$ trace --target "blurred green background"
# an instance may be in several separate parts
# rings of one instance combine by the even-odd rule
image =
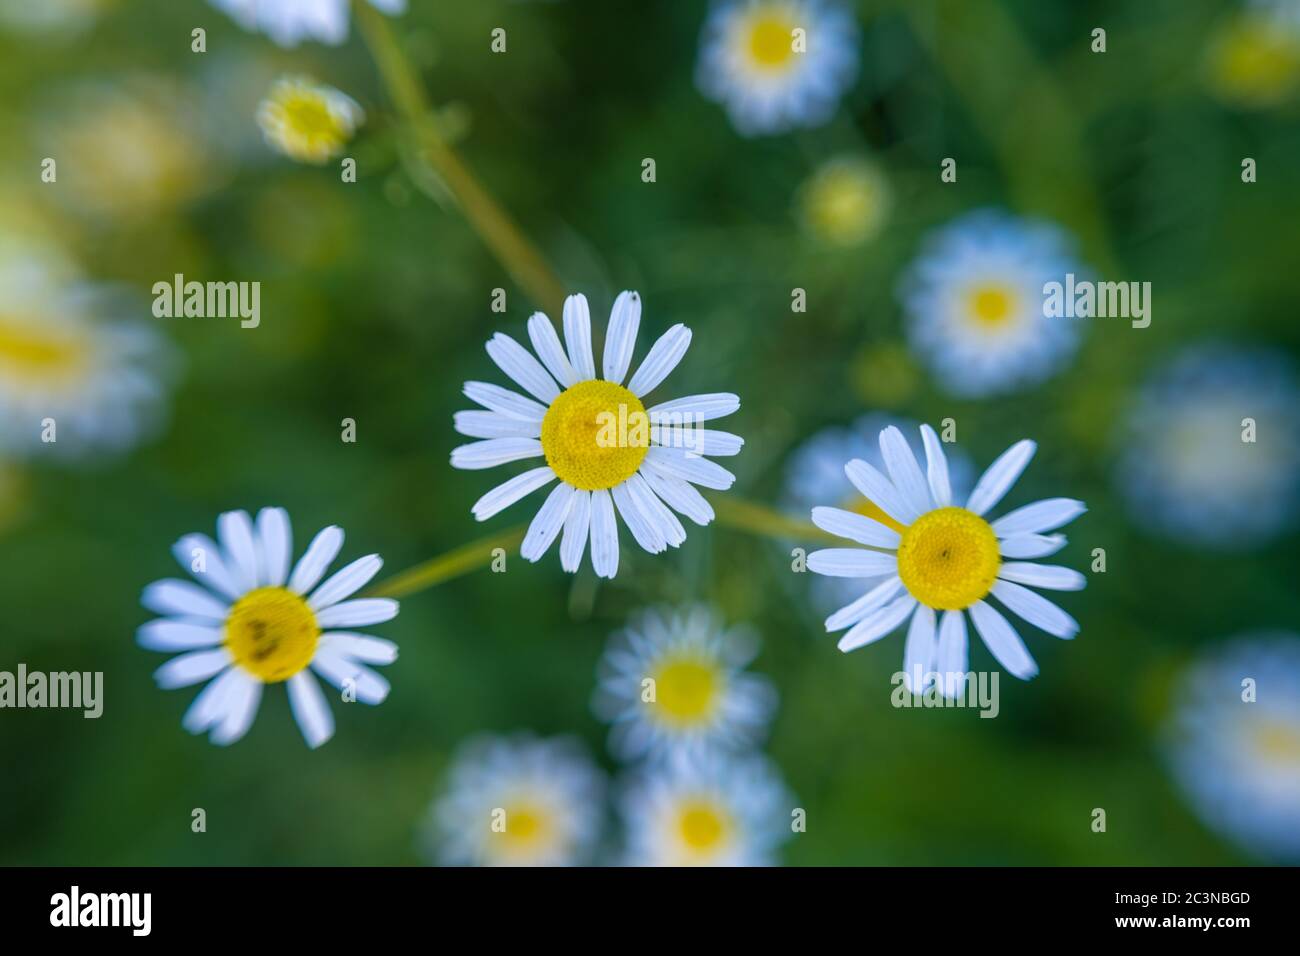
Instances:
[[[532,504],[478,526],[468,507],[506,474],[453,471],[447,463],[465,379],[501,380],[482,347],[495,330],[519,336],[532,305],[456,213],[425,196],[404,167],[392,110],[356,29],[345,46],[280,49],[199,0],[117,2],[75,36],[0,33],[0,200],[41,218],[93,276],[135,291],[140,318],[161,325],[181,357],[167,427],[129,455],[85,464],[11,464],[0,550],[4,669],[104,671],[103,718],[56,710],[0,712],[0,861],[9,864],[404,864],[421,862],[415,832],[457,742],[479,731],[577,734],[610,772],[604,728],[589,712],[595,666],[608,634],[643,604],[707,599],[764,637],[755,669],[775,679],[782,698],[768,748],[809,817],[782,855],[788,864],[1217,864],[1251,862],[1201,826],[1168,778],[1155,742],[1176,670],[1199,649],[1239,632],[1300,622],[1294,536],[1242,556],[1187,550],[1134,529],[1110,486],[1114,425],[1144,374],[1179,345],[1213,333],[1300,351],[1294,240],[1300,205],[1300,127],[1294,102],[1247,110],[1212,95],[1203,65],[1229,3],[859,2],[862,72],[829,125],[789,135],[746,141],[692,83],[703,4],[421,3],[393,23],[465,159],[602,320],[619,289],[639,289],[645,302],[641,348],[676,321],[695,329],[695,346],[672,379],[675,393],[735,390],[744,404],[725,426],[747,438],[733,494],[768,503],[781,499],[785,456],[816,430],[876,409],[930,422],[955,417],[962,449],[982,468],[1015,439],[1033,437],[1041,447],[1014,500],[1064,495],[1088,501],[1060,563],[1086,568],[1092,548],[1105,547],[1109,569],[1062,603],[1083,625],[1075,642],[1026,635],[1042,675],[1026,684],[1003,675],[998,720],[967,711],[893,710],[886,688],[901,659],[901,635],[847,657],[836,650],[803,579],[789,573],[789,545],[719,526],[692,530],[681,550],[652,558],[623,538],[621,571],[613,583],[512,557],[506,575],[478,572],[405,599],[398,620],[374,630],[401,645],[390,698],[380,708],[339,707],[337,736],[317,753],[305,748],[282,693],[272,688],[247,739],[223,749],[183,732],[179,721],[195,691],[160,692],[150,677],[163,658],[135,647],[143,585],[177,572],[169,547],[185,531],[211,532],[219,511],[282,504],[294,519],[296,555],[316,529],[335,522],[348,532],[343,559],[378,550],[389,574],[532,516]],[[894,286],[927,230],[986,204],[1052,217],[1078,235],[1085,258],[1110,277],[1151,281],[1156,295],[1151,328],[1097,319],[1070,368],[1034,391],[974,402],[948,398],[906,351]],[[195,181],[155,208],[104,215],[58,199],[37,178],[44,136],[61,124],[66,91],[144,76],[193,97]],[[356,97],[368,114],[354,147],[359,182],[341,184],[336,166],[298,166],[262,145],[252,119],[257,99],[279,72],[305,72]],[[829,248],[799,228],[796,189],[826,159],[844,152],[874,156],[892,185],[893,209],[878,238],[854,249]],[[152,319],[149,288],[174,275],[262,282],[262,326],[242,331],[232,319]],[[943,156],[959,157],[959,183],[938,182]],[[1261,182],[1243,186],[1238,164],[1255,156]],[[491,55],[487,36],[505,26],[510,52]],[[1093,27],[1108,29],[1108,52],[1088,51]],[[489,311],[494,287],[510,295],[505,317]],[[791,288],[808,290],[808,312],[790,312]],[[207,29],[207,53],[190,52],[190,29]],[[341,419],[356,419],[358,442],[340,442]],[[190,832],[194,807],[207,810],[208,833]],[[1107,809],[1108,832],[1091,832],[1094,807]],[[657,183],[641,182],[642,158],[656,159]],[[995,666],[980,646],[971,665]]]

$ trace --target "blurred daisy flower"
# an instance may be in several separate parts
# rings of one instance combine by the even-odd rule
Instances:
[[[63,92],[61,99],[44,118],[38,137],[46,156],[57,159],[57,185],[50,187],[54,196],[73,210],[103,217],[147,221],[173,210],[218,187],[221,181],[218,153],[211,142],[197,98],[174,79],[135,76],[106,85],[81,85]]]
[[[1116,485],[1135,520],[1152,530],[1186,542],[1224,549],[1242,549],[1260,545],[1292,527],[1300,510],[1300,386],[1289,358],[1281,352],[1208,342],[1185,349],[1155,373],[1132,402],[1121,436],[1123,447],[1116,469]]]
[[[227,13],[246,30],[264,33],[280,46],[293,47],[303,40],[312,40],[332,45],[340,44],[347,38],[349,25],[349,0],[211,0],[212,4]],[[368,0],[371,6],[389,15],[399,15],[406,10],[406,0]]]
[[[919,694],[934,682],[944,696],[955,697],[963,691],[968,665],[966,614],[1001,667],[1023,681],[1035,676],[1038,668],[1017,632],[1001,613],[984,600],[991,594],[1023,620],[1059,638],[1072,638],[1080,628],[1071,616],[1024,585],[1053,590],[1080,590],[1086,585],[1083,575],[1069,568],[1023,561],[1055,554],[1067,543],[1064,535],[1051,533],[1085,512],[1083,502],[1062,498],[1046,499],[1018,508],[991,522],[983,517],[1000,502],[1026,468],[1036,449],[1034,441],[1019,441],[995,461],[978,480],[964,507],[955,505],[946,457],[932,428],[921,425],[928,469],[923,473],[900,429],[890,426],[880,433],[879,444],[888,475],[859,458],[845,465],[845,474],[863,496],[885,514],[875,519],[837,507],[814,507],[811,519],[823,530],[867,547],[823,549],[808,555],[808,569],[822,575],[877,580],[862,597],[831,615],[826,622],[828,632],[849,628],[837,645],[845,653],[881,639],[910,620],[903,658],[908,689]]]
[[[610,749],[623,760],[635,760],[643,757],[696,759],[714,748],[741,749],[754,745],[765,732],[776,707],[776,692],[767,678],[743,672],[759,650],[755,636],[746,630],[725,628],[718,615],[703,605],[672,611],[647,610],[634,618],[626,629],[613,637],[601,661],[594,707],[601,719],[612,723]]]
[[[445,792],[434,802],[427,836],[436,859],[447,865],[556,866],[580,864],[588,860],[600,835],[603,810],[604,779],[575,739],[564,737],[538,739],[529,734],[510,737],[477,737],[460,748],[449,771]]]
[[[358,559],[321,581],[343,546],[344,533],[334,525],[319,531],[291,571],[292,537],[288,514],[281,508],[263,508],[254,523],[245,511],[224,512],[217,521],[219,544],[203,534],[186,534],[173,545],[173,554],[199,584],[177,579],[158,580],[143,591],[142,605],[163,616],[140,627],[137,642],[148,650],[178,653],[154,673],[159,687],[171,689],[209,681],[182,718],[185,729],[196,734],[210,731],[211,742],[225,746],[245,736],[256,715],[264,685],[287,682],[290,707],[308,745],[314,749],[332,738],[335,721],[313,672],[342,690],[344,700],[377,705],[387,697],[390,684],[367,665],[388,665],[397,659],[397,646],[390,641],[354,632],[354,628],[383,623],[397,617],[398,602],[383,598],[349,599],[378,573],[383,561],[375,553]]]
[[[830,119],[842,94],[855,78],[858,66],[858,29],[850,13],[839,3],[820,0],[735,0],[714,5],[703,27],[696,78],[703,95],[723,105],[737,131],[746,136],[781,133],[794,128],[819,125]]]
[[[1266,633],[1241,637],[1226,646],[1217,648],[1189,669],[1182,680],[1166,736],[1172,771],[1205,824],[1261,857],[1287,862],[1300,862],[1300,634]]]
[[[794,802],[774,765],[766,757],[752,755],[738,756],[717,755],[703,762],[648,765],[635,773],[623,790],[618,805],[627,832],[626,864],[636,866],[765,866],[777,864],[777,850],[792,834]]]
[[[257,122],[267,143],[283,154],[300,162],[322,164],[339,154],[364,120],[364,112],[355,101],[335,88],[317,83],[305,77],[290,76],[278,79],[257,109]]]
[[[153,327],[117,319],[130,306],[115,289],[83,282],[74,266],[60,254],[39,244],[0,243],[0,365],[0,453],[20,457],[53,456],[72,460],[126,450],[151,433],[160,421],[173,354]]]
[[[1244,8],[1233,12],[1219,24],[1214,33],[1206,55],[1205,70],[1207,83],[1216,96],[1228,103],[1248,108],[1267,108],[1286,102],[1300,87],[1300,4],[1293,0],[1258,0]]]
[[[826,162],[800,188],[797,198],[798,213],[804,228],[811,236],[829,245],[848,247],[859,245],[878,234],[887,216],[891,200],[888,182],[877,166],[865,159],[854,156],[844,156]]]
[[[907,334],[913,350],[950,394],[973,397],[1010,392],[1036,384],[1055,374],[1077,350],[1079,335],[1075,319],[1045,317],[1043,285],[1083,271],[1072,256],[1065,233],[1053,226],[989,211],[979,211],[965,215],[934,233],[900,286],[900,297],[907,316]]]
[[[865,460],[880,472],[886,468],[877,440],[881,431],[890,426],[896,426],[906,438],[914,454],[920,459],[925,453],[917,423],[909,419],[878,413],[869,413],[856,420],[850,428],[828,427],[817,432],[791,453],[785,473],[784,509],[793,514],[806,515],[815,507],[833,501],[837,507],[886,523],[892,520],[873,502],[864,497],[845,476],[844,463],[854,459]],[[849,601],[859,592],[859,585],[851,579],[818,576],[813,582],[813,593],[816,605],[828,611]],[[951,448],[946,455],[953,494],[959,498],[968,493],[974,476],[973,462],[963,453]]]
[[[703,421],[727,416],[740,408],[737,395],[726,393],[700,394],[645,407],[642,400],[677,366],[690,345],[692,332],[682,324],[674,325],[655,342],[635,373],[628,380],[641,313],[639,294],[625,290],[615,301],[605,339],[601,379],[596,377],[588,303],[583,294],[566,298],[563,320],[567,354],[548,316],[536,312],[527,323],[530,340],[541,362],[509,336],[498,333],[486,346],[491,359],[533,399],[489,383],[468,382],[463,394],[487,409],[455,413],[455,430],[481,440],[453,449],[450,464],[460,469],[485,469],[514,461],[545,457],[546,464],[518,475],[481,497],[471,510],[479,521],[486,520],[530,493],[560,479],[529,527],[520,552],[530,562],[540,559],[563,529],[560,556],[565,571],[576,572],[590,537],[593,568],[599,577],[613,578],[620,559],[615,509],[643,549],[654,554],[684,543],[686,534],[674,510],[703,527],[715,514],[694,485],[726,491],[735,476],[706,457],[738,454],[744,440],[730,433],[699,427]]]

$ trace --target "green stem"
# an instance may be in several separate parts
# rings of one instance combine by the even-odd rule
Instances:
[[[564,285],[542,255],[442,137],[431,115],[430,104],[416,73],[398,41],[386,17],[365,0],[353,0],[352,9],[362,35],[375,61],[391,99],[413,136],[420,158],[445,186],[458,205],[465,218],[493,254],[536,305],[554,317],[560,316],[565,295]]]
[[[399,598],[430,588],[480,568],[491,561],[497,549],[513,550],[522,542],[526,529],[522,526],[479,539],[445,553],[400,573],[370,590],[370,596]]]

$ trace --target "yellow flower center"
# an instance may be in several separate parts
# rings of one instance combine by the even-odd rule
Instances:
[[[876,229],[882,217],[884,199],[881,184],[872,170],[864,165],[845,163],[823,169],[810,182],[805,194],[804,215],[809,228],[817,237],[833,243],[848,245],[864,240]]]
[[[1282,101],[1300,85],[1300,38],[1262,17],[1246,14],[1222,29],[1209,54],[1210,80],[1222,96],[1252,105],[1268,105]]]
[[[24,322],[7,322],[0,316],[0,364],[5,374],[32,382],[55,379],[63,381],[76,378],[86,367],[88,359],[85,343],[65,334],[61,335],[37,325]]]
[[[867,517],[884,525],[901,534],[906,530],[905,526],[894,519],[873,502],[862,496],[858,495],[850,499],[845,505],[845,509]]]
[[[988,522],[963,508],[945,507],[926,513],[904,531],[897,554],[900,577],[910,594],[922,603],[934,609],[955,610],[968,607],[987,595],[995,580],[1001,562],[997,538]]]
[[[590,380],[570,386],[552,402],[542,422],[541,441],[546,461],[561,480],[574,487],[585,490],[609,489],[621,484],[637,472],[649,446],[650,424],[644,405],[631,391],[617,384],[601,380]]]
[[[1300,728],[1276,720],[1265,720],[1255,731],[1253,736],[1257,753],[1266,760],[1289,764],[1300,765]]]
[[[655,705],[657,712],[669,722],[678,725],[694,724],[712,715],[716,707],[722,686],[722,678],[715,663],[704,658],[672,660],[663,665],[655,676]]]
[[[1018,302],[1017,294],[1005,285],[995,284],[976,286],[969,294],[968,307],[971,315],[979,324],[992,328],[1003,326],[1014,316]]]
[[[678,829],[683,843],[693,851],[709,851],[715,849],[724,842],[729,826],[727,816],[717,807],[703,801],[693,801],[682,804],[678,814]]]
[[[520,802],[505,808],[504,828],[493,835],[502,839],[507,851],[513,853],[525,852],[533,849],[547,838],[551,830],[550,815],[541,807],[529,802]]]
[[[794,55],[793,24],[783,17],[776,14],[763,14],[756,18],[750,27],[748,36],[749,54],[754,62],[763,68],[778,68],[786,66]]]
[[[306,667],[314,656],[320,632],[316,617],[303,598],[282,587],[263,587],[249,592],[232,606],[225,623],[225,642],[236,664],[266,683],[285,681]]]
[[[353,124],[346,110],[333,108],[327,91],[303,84],[285,83],[275,89],[263,106],[268,132],[276,144],[294,159],[313,162],[321,162],[337,154],[349,140],[353,132]]]

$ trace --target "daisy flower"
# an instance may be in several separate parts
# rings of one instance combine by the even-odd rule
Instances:
[[[1036,384],[1055,374],[1077,350],[1079,334],[1075,319],[1044,316],[1044,284],[1084,270],[1074,259],[1066,235],[1054,226],[981,210],[954,221],[935,233],[900,285],[900,296],[906,315],[908,337],[913,350],[953,394],[971,397],[1010,392]]]
[[[839,3],[820,0],[737,0],[715,4],[703,27],[695,82],[705,96],[723,105],[737,131],[746,136],[781,133],[794,128],[816,126],[831,119],[840,97],[856,77],[858,65],[858,30],[850,13]]]
[[[979,479],[963,507],[955,505],[945,454],[932,428],[921,425],[928,469],[923,473],[899,428],[887,427],[878,437],[888,476],[859,458],[845,465],[845,474],[861,494],[884,511],[887,522],[837,507],[814,507],[811,520],[824,530],[867,547],[823,549],[808,555],[808,568],[818,574],[872,580],[865,594],[826,619],[827,631],[848,630],[837,645],[845,653],[881,639],[910,621],[904,651],[904,670],[909,690],[922,693],[938,675],[941,694],[954,698],[963,691],[967,670],[967,615],[999,664],[1022,681],[1034,677],[1038,669],[1017,632],[1002,614],[985,600],[991,594],[1022,619],[1060,638],[1072,638],[1079,629],[1073,617],[1024,585],[1055,590],[1083,589],[1084,576],[1069,568],[1023,561],[1055,554],[1067,543],[1064,535],[1053,532],[1086,511],[1082,502],[1058,497],[1025,505],[990,522],[984,516],[1002,500],[1028,464],[1036,449],[1034,441],[1019,441],[998,458]]]
[[[560,552],[562,568],[575,573],[590,537],[593,568],[599,577],[614,578],[620,558],[615,510],[643,549],[654,554],[684,543],[686,534],[674,510],[704,527],[715,515],[695,485],[717,490],[730,489],[735,476],[704,456],[735,455],[744,443],[739,436],[698,426],[704,421],[729,415],[740,408],[737,395],[726,393],[694,395],[646,407],[642,400],[681,362],[693,335],[685,325],[675,324],[656,341],[635,373],[628,379],[642,309],[639,294],[625,290],[614,303],[604,343],[602,377],[596,377],[588,303],[582,294],[567,297],[562,312],[567,353],[548,317],[537,312],[528,321],[528,333],[537,358],[510,337],[499,333],[487,343],[488,354],[502,371],[533,397],[482,382],[467,382],[463,394],[486,409],[455,413],[455,428],[461,434],[481,440],[453,449],[450,464],[460,469],[483,469],[518,460],[544,458],[546,463],[514,477],[481,497],[471,510],[478,521],[486,520],[531,492],[559,480],[530,525],[520,552],[529,561],[537,562],[563,530]]]
[[[878,168],[866,159],[855,156],[844,156],[825,162],[800,189],[797,204],[800,218],[806,231],[815,238],[830,245],[848,247],[859,245],[878,234],[888,213],[890,202],[889,183]]]
[[[1266,108],[1279,105],[1289,100],[1300,86],[1300,4],[1293,0],[1260,0],[1246,7],[1232,12],[1215,29],[1205,60],[1205,79],[1212,92],[1226,103],[1247,108]]]
[[[446,790],[433,805],[428,836],[435,857],[447,865],[562,866],[587,861],[601,832],[604,779],[575,739],[564,737],[538,739],[529,734],[511,737],[474,738],[459,750],[449,772]]]
[[[397,617],[398,602],[383,598],[349,599],[383,567],[375,553],[358,559],[321,581],[343,546],[344,534],[336,525],[320,530],[291,571],[292,539],[288,515],[282,508],[262,508],[254,523],[245,511],[224,512],[217,521],[218,543],[203,534],[185,534],[172,548],[177,559],[199,583],[175,579],[158,580],[143,591],[142,605],[163,616],[140,627],[137,642],[148,650],[179,653],[156,671],[154,677],[161,688],[171,689],[208,681],[183,718],[184,729],[196,734],[210,731],[211,742],[225,746],[245,736],[257,712],[264,684],[287,683],[290,707],[308,745],[315,749],[333,736],[335,721],[313,672],[342,690],[344,699],[375,705],[387,698],[390,683],[368,666],[395,662],[398,648],[391,641],[353,632],[354,628],[383,623]]]
[[[594,707],[601,719],[612,723],[610,749],[623,760],[635,760],[645,756],[697,758],[711,748],[742,749],[755,744],[764,733],[776,707],[776,692],[768,679],[743,672],[758,651],[758,642],[749,631],[725,628],[717,615],[705,606],[694,606],[675,611],[646,610],[636,617],[627,629],[613,636],[601,661]]]
[[[150,326],[116,319],[131,305],[109,288],[83,283],[67,259],[36,246],[24,250],[5,241],[0,248],[0,390],[0,452],[21,457],[50,456],[71,459],[127,450],[153,431],[160,419],[172,355],[162,338]]]
[[[1215,342],[1185,348],[1151,377],[1132,403],[1121,433],[1122,450],[1116,468],[1116,485],[1135,520],[1151,530],[1185,542],[1223,549],[1242,549],[1260,545],[1293,527],[1300,510],[1300,388],[1291,360],[1282,352]],[[1247,441],[1246,419],[1253,420],[1254,441]]]
[[[291,47],[306,39],[337,46],[347,38],[349,25],[349,0],[210,0],[214,5],[232,17],[244,29],[265,34],[281,46]],[[371,6],[389,15],[398,15],[406,11],[406,0],[368,0]]]
[[[321,164],[340,154],[364,119],[362,108],[351,98],[335,88],[315,82],[305,77],[289,76],[278,79],[257,108],[257,122],[267,143],[281,153],[300,162]]]
[[[1213,651],[1187,671],[1177,691],[1177,707],[1166,730],[1167,753],[1175,777],[1206,824],[1246,849],[1264,858],[1291,863],[1300,862],[1300,635],[1293,633],[1263,633],[1245,636]]]
[[[786,788],[775,766],[765,757],[753,754],[742,756],[717,756],[699,763],[678,762],[650,765],[639,770],[620,795],[619,810],[627,831],[626,864],[636,866],[765,866],[777,864],[777,850],[793,833],[794,798]]]

